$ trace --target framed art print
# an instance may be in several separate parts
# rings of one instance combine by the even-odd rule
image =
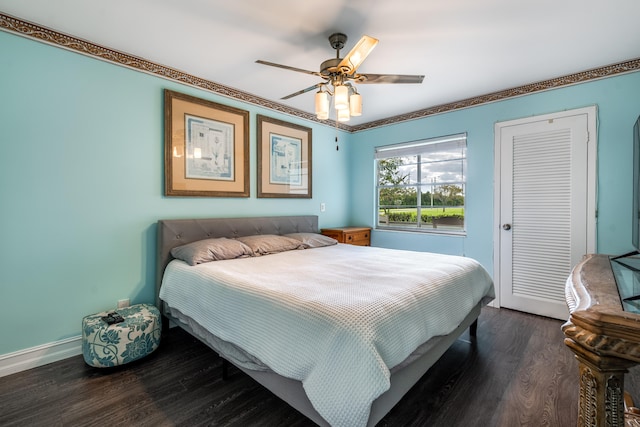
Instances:
[[[257,185],[259,198],[312,198],[312,132],[310,128],[259,115],[257,115]]]
[[[165,90],[165,196],[223,197],[249,197],[249,134],[248,130],[249,112],[169,90]]]

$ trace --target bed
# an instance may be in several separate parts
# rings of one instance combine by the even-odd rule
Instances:
[[[493,284],[487,272],[475,261],[465,258],[425,253],[327,243],[315,244],[319,232],[317,216],[159,220],[158,224],[157,303],[163,315],[205,343],[233,364],[320,426],[375,426],[468,327],[474,331],[482,307],[494,298]],[[235,244],[236,240],[246,243],[252,250],[224,260],[191,264],[193,258],[184,259],[184,251],[212,239]],[[272,235],[301,240],[299,246],[258,256],[249,254],[263,249],[251,239],[269,240]],[[423,285],[425,274],[433,278],[429,287]],[[420,287],[410,288],[402,281],[419,283]],[[314,242],[309,248],[307,236]]]

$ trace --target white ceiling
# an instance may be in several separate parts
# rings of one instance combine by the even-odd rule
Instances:
[[[313,113],[313,91],[282,102],[281,97],[319,82],[316,76],[255,64],[260,59],[318,72],[320,62],[336,56],[327,39],[335,31],[349,35],[344,56],[364,33],[381,41],[360,68],[360,73],[425,74],[422,85],[361,85],[357,88],[363,97],[363,116],[351,120],[348,125],[356,125],[628,60],[640,57],[640,0],[634,0],[367,0],[327,0],[320,2],[297,0],[19,0],[0,0],[0,12],[100,45],[126,53],[295,108]]]

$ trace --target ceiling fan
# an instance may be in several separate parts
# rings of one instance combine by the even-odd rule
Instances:
[[[417,84],[422,83],[425,75],[373,74],[360,74],[356,72],[358,68],[378,43],[377,39],[364,35],[344,58],[340,58],[340,50],[344,48],[348,36],[342,33],[335,33],[328,37],[332,48],[336,50],[336,57],[321,62],[320,71],[316,72],[262,60],[255,61],[261,64],[317,76],[324,80],[314,85],[280,98],[286,100],[318,88],[316,95],[316,112],[318,119],[327,119],[329,112],[329,96],[335,96],[334,105],[337,111],[337,117],[339,121],[348,121],[349,117],[361,115],[362,103],[360,96],[352,83],[363,84],[385,84],[410,83]]]

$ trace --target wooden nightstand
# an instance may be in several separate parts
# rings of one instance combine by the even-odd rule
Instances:
[[[342,243],[364,246],[370,246],[370,240],[371,228],[367,227],[339,227],[337,228],[328,228],[320,230],[322,234],[333,238]]]

